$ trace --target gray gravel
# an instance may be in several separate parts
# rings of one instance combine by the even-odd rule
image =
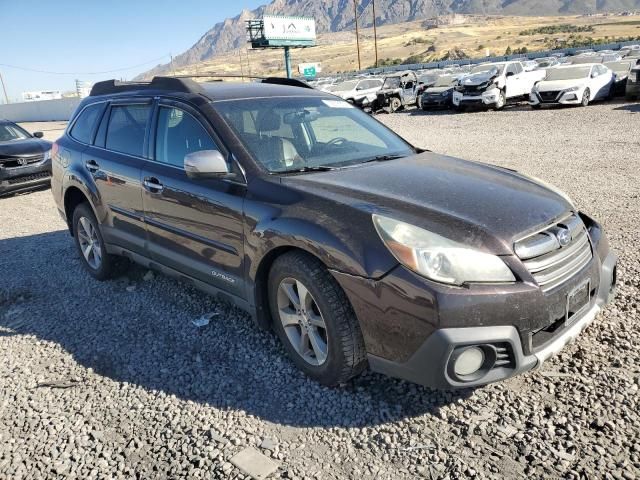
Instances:
[[[248,317],[176,281],[135,268],[117,281],[96,283],[84,272],[48,190],[0,200],[0,478],[246,478],[229,460],[244,448],[253,447],[280,465],[273,477],[298,478],[640,478],[640,416],[638,405],[640,354],[638,349],[640,269],[640,106],[615,102],[578,109],[532,111],[515,107],[499,113],[427,114],[415,111],[377,117],[413,142],[439,152],[508,166],[550,181],[566,190],[580,207],[602,221],[620,258],[620,286],[616,304],[607,308],[578,340],[538,371],[471,392],[439,392],[366,372],[345,388],[327,389],[308,380],[288,362],[274,335],[256,331]],[[191,321],[210,311],[220,313],[206,326],[198,328]]]

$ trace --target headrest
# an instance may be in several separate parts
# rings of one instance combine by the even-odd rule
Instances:
[[[271,110],[263,110],[259,112],[256,121],[256,127],[259,132],[268,132],[280,130],[281,126],[281,116]]]

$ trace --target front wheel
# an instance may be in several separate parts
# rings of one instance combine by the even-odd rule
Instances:
[[[589,105],[590,101],[590,91],[588,88],[584,90],[583,95],[581,101],[581,105],[582,107],[586,107]]]
[[[291,252],[280,257],[274,262],[269,275],[268,297],[275,330],[292,360],[301,371],[318,382],[328,386],[334,386],[344,383],[361,372],[366,367],[366,356],[363,339],[356,316],[345,294],[323,264],[313,257],[302,252]]]
[[[401,108],[402,104],[401,100],[397,97],[393,97],[390,101],[390,113],[394,113],[395,112]]]
[[[503,109],[506,104],[506,94],[502,89],[500,92],[494,108],[496,109],[494,110],[499,110]]]

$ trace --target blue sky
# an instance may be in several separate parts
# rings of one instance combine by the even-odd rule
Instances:
[[[129,78],[159,63],[168,63],[170,52],[175,56],[189,48],[214,24],[228,17],[238,15],[243,8],[253,9],[269,0],[240,0],[232,1],[210,0],[88,0],[82,1],[60,0],[0,0],[0,68],[11,102],[21,97],[21,91],[50,89],[71,90],[75,88],[75,79],[94,81],[107,78]],[[71,75],[58,75],[30,72],[5,66],[10,65],[51,72],[78,72]],[[98,72],[114,70],[128,68],[118,72],[91,75],[83,72]],[[0,103],[5,100],[0,91]]]

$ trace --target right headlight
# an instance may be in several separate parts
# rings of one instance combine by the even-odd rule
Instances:
[[[515,278],[512,272],[502,260],[497,256],[480,251],[410,224],[379,215],[373,214],[372,218],[376,229],[382,240],[398,261],[411,270],[434,281],[447,284],[460,285],[467,283],[495,283],[514,282]]]

